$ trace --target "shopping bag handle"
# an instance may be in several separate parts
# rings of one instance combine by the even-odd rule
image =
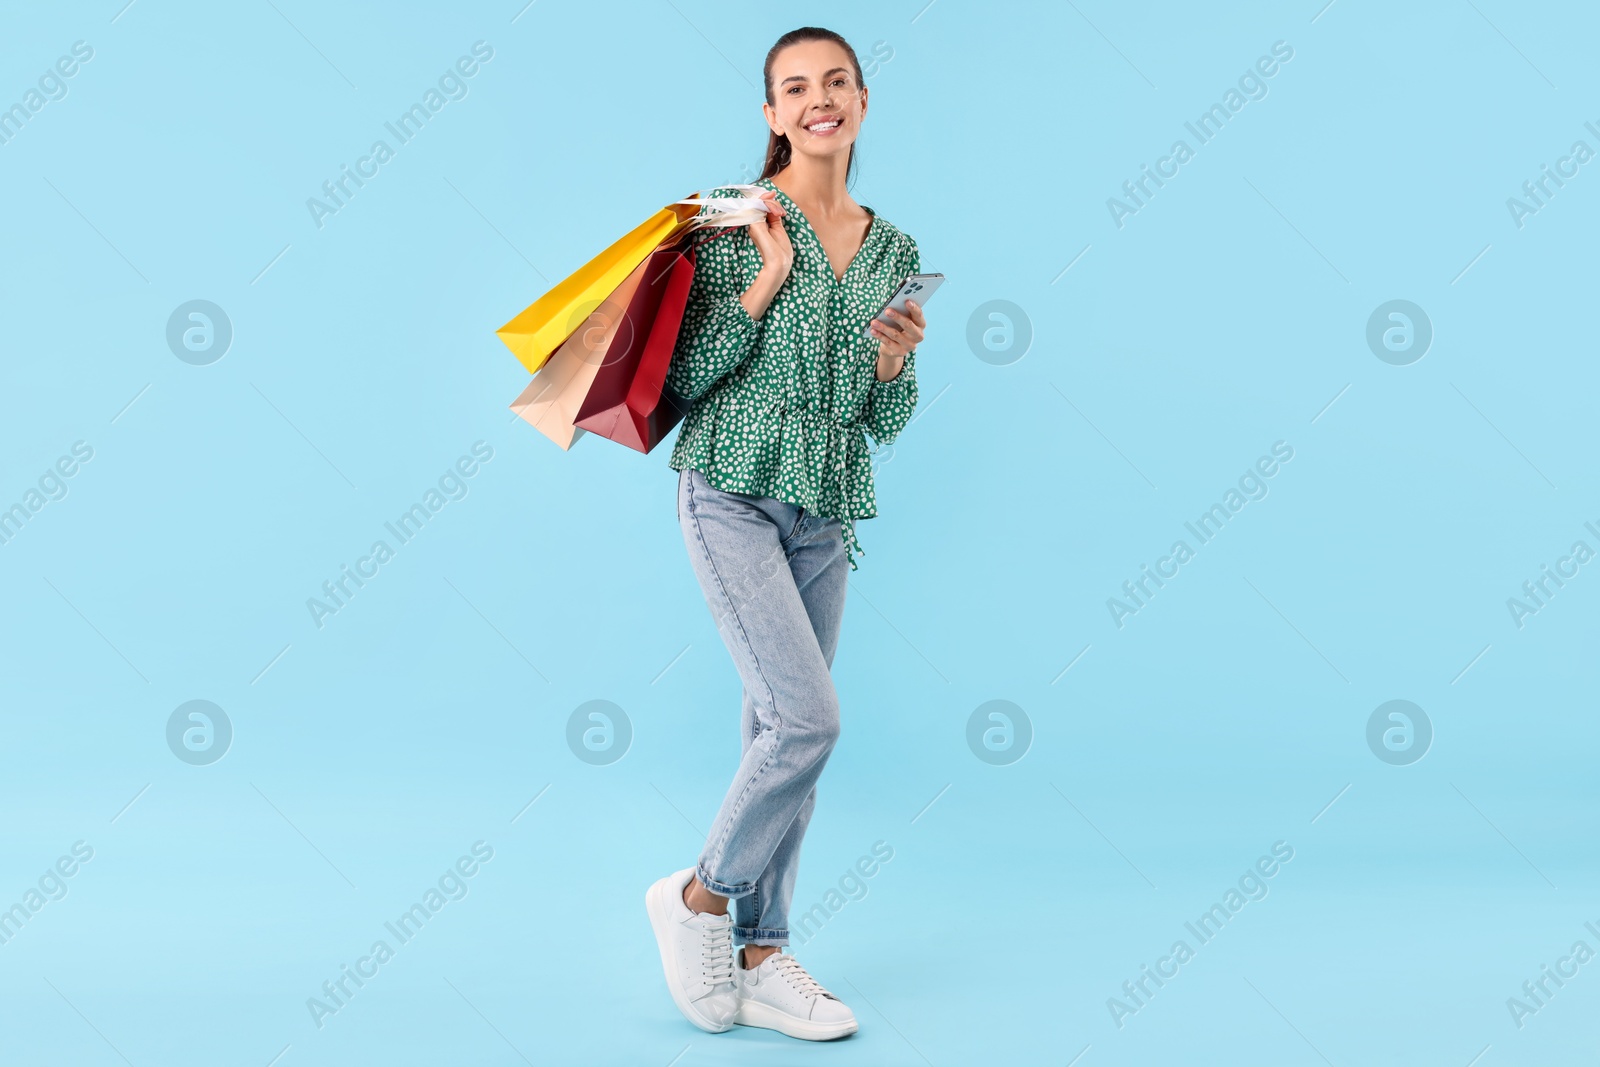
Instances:
[[[686,223],[685,232],[692,232],[708,228],[742,227],[757,221],[764,221],[769,212],[767,205],[772,202],[761,198],[757,195],[766,191],[763,187],[751,184],[727,184],[696,191],[689,197],[672,203],[712,209],[710,215],[695,215]],[[707,198],[705,194],[718,189],[734,189],[749,195],[734,197]]]

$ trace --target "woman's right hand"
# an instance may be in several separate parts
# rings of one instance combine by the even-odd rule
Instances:
[[[780,285],[788,276],[792,268],[794,256],[793,246],[782,221],[785,210],[776,199],[776,193],[769,190],[760,194],[760,199],[767,200],[769,205],[764,225],[758,222],[749,224],[748,231],[762,258],[762,271]]]

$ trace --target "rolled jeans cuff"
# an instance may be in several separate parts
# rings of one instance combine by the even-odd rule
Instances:
[[[768,928],[735,926],[733,930],[734,940],[742,944],[764,946],[783,946],[788,944],[789,936],[787,930]]]
[[[730,898],[744,897],[756,891],[756,886],[752,883],[746,883],[739,885],[732,885],[720,882],[710,877],[702,864],[696,864],[696,876],[705,888],[718,895]]]

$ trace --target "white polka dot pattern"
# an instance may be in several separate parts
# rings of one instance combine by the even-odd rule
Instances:
[[[745,227],[709,239],[697,253],[694,280],[666,385],[691,403],[668,463],[675,469],[696,468],[718,489],[766,496],[803,507],[819,516],[839,518],[851,570],[858,569],[854,554],[865,552],[856,539],[853,520],[877,515],[874,480],[865,432],[881,445],[893,441],[909,420],[918,400],[914,353],[907,356],[901,371],[891,382],[876,381],[878,340],[864,333],[869,320],[907,275],[921,271],[917,243],[874,212],[865,241],[841,278],[836,278],[819,239],[798,207],[767,178],[755,183],[776,191],[795,252],[794,267],[759,322],[751,318],[739,299],[760,271],[761,256]],[[718,189],[707,196],[738,196],[739,192]]]

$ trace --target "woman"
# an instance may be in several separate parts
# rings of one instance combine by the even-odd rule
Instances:
[[[647,906],[674,1002],[691,1022],[710,1033],[748,1024],[814,1040],[844,1037],[858,1029],[853,1013],[784,952],[800,847],[815,801],[815,786],[839,733],[839,705],[830,674],[856,542],[852,520],[876,515],[872,472],[863,431],[886,444],[906,425],[918,399],[913,352],[923,337],[925,318],[915,302],[890,325],[869,321],[921,261],[915,241],[848,196],[846,182],[868,98],[855,52],[834,32],[807,26],[780,37],[765,59],[765,116],[771,132],[762,177],[767,219],[704,243],[667,384],[691,402],[669,464],[680,472],[678,513],[693,568],[743,682],[742,759],[695,866],[666,876],[647,892]]]

